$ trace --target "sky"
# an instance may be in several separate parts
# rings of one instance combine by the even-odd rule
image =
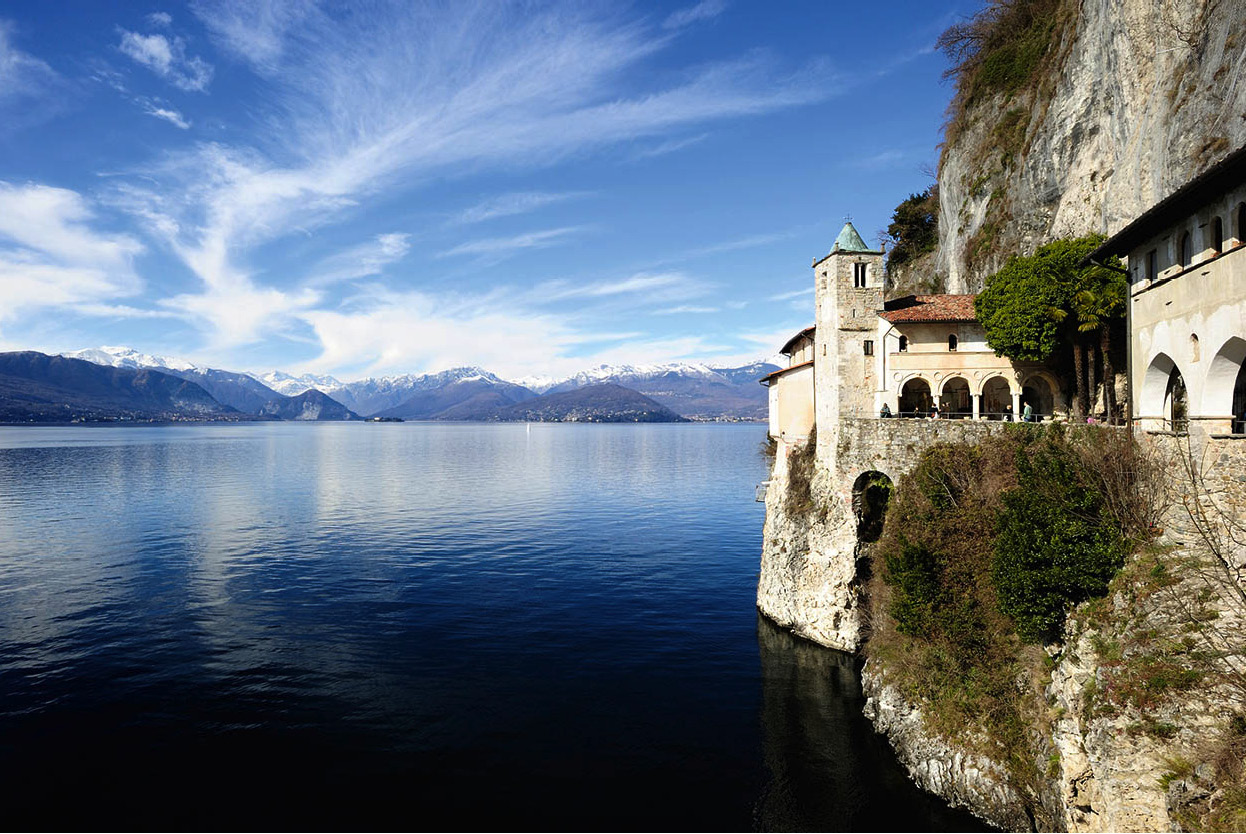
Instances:
[[[944,28],[974,11],[976,3],[690,0],[670,3],[576,2],[229,0],[190,3],[9,0],[0,6],[0,350],[62,351],[116,344],[232,370],[332,373],[342,379],[478,365],[506,377],[568,374],[594,365],[689,361],[729,367],[767,356],[813,318],[812,260],[827,253],[846,217],[873,243],[899,201],[930,186],[950,90],[934,41]]]

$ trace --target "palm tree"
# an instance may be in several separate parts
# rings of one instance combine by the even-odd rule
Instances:
[[[1084,334],[1099,333],[1099,352],[1102,358],[1103,395],[1106,420],[1113,423],[1115,410],[1114,395],[1115,380],[1110,355],[1111,334],[1113,322],[1119,319],[1125,303],[1125,283],[1120,277],[1109,274],[1106,280],[1100,280],[1076,293],[1073,300],[1073,306],[1077,321],[1077,332]],[[1093,352],[1086,357],[1091,367],[1091,387],[1093,387]],[[1078,344],[1075,340],[1075,353]]]

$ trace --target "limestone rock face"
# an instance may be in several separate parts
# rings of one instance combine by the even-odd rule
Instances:
[[[860,597],[855,561],[842,555],[852,553],[856,545],[856,523],[841,501],[834,500],[831,480],[824,472],[815,476],[810,493],[816,511],[790,515],[785,507],[789,488],[787,461],[779,454],[766,495],[766,516],[757,601],[760,611],[778,624],[822,645],[845,651],[857,651],[861,642]]]
[[[1010,253],[1028,254],[1050,239],[1099,232],[1111,234],[1246,141],[1246,16],[1236,0],[1070,0],[1071,25],[1063,27],[1055,51],[1053,84],[1044,93],[1032,92],[978,102],[965,115],[963,129],[949,142],[940,166],[940,245],[935,271],[947,277],[948,292],[979,292],[985,277],[999,268]],[[1014,152],[1000,152],[1000,125],[1015,121],[1024,134]]]
[[[877,730],[888,738],[911,778],[924,789],[942,797],[954,806],[963,807],[1004,830],[1032,830],[1033,824],[1020,797],[1008,783],[1003,769],[1000,765],[926,731],[920,709],[905,700],[895,688],[887,685],[875,661],[868,661],[862,675],[862,684],[867,700],[864,711]]]

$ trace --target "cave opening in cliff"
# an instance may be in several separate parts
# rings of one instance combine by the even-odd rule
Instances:
[[[853,509],[857,519],[857,539],[860,544],[869,544],[877,541],[881,536],[889,503],[893,490],[892,480],[885,474],[877,471],[869,471],[859,475],[854,484],[852,500]]]

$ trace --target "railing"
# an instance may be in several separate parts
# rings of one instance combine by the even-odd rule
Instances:
[[[888,415],[877,414],[857,415],[861,417],[877,417],[881,419],[897,418],[904,419],[974,420],[974,416],[968,412],[933,412],[921,410],[917,411],[903,411]],[[1025,422],[1024,416],[1017,417],[1011,412],[981,412],[976,419],[986,421]],[[1044,422],[1053,420],[1056,415],[1049,413],[1033,412],[1029,422]]]
[[[767,480],[758,484],[755,489],[755,501],[761,503],[765,502],[767,492],[771,481]]]

